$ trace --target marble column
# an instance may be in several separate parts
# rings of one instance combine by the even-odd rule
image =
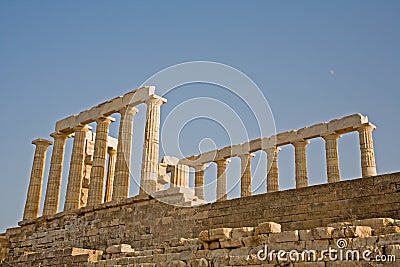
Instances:
[[[340,169],[339,165],[338,146],[338,139],[342,136],[336,133],[326,135],[322,137],[325,141],[326,158],[327,176],[328,183],[339,182],[340,180]]]
[[[60,133],[62,132],[57,132],[52,134],[49,136],[53,137],[54,141],[50,166],[49,174],[47,184],[46,194],[44,204],[43,215],[49,215],[54,214],[58,212],[62,179],[62,175],[64,158],[65,147],[66,141],[70,134]]]
[[[171,173],[171,187],[184,187],[188,188],[189,186],[189,167],[185,165],[180,164],[176,164],[178,165],[175,165],[172,172]]]
[[[232,160],[228,159],[224,159],[216,161],[217,165],[217,182],[216,197],[216,201],[222,201],[227,200],[227,167],[228,163]]]
[[[308,187],[308,175],[306,159],[306,147],[309,143],[309,141],[305,140],[301,140],[292,143],[295,149],[295,164],[296,184],[296,188]]]
[[[132,143],[133,127],[134,115],[138,112],[137,108],[131,106],[127,106],[122,109],[119,112],[121,116],[120,120],[118,142],[117,149],[117,153],[115,174],[113,188],[112,199],[117,200],[129,197],[130,177],[131,156],[132,150]]]
[[[200,165],[194,167],[195,171],[195,194],[198,198],[199,199],[204,200],[204,174],[205,166],[207,165]]]
[[[106,165],[107,143],[110,123],[115,120],[111,117],[106,116],[102,116],[96,120],[96,132],[94,149],[93,158],[92,168],[90,178],[87,206],[91,206],[102,203],[104,198],[104,185],[106,173]]]
[[[271,147],[273,148],[266,149],[267,159],[267,192],[275,192],[280,190],[279,184],[279,180],[278,159],[278,152],[282,149],[278,147]]]
[[[64,207],[65,211],[77,209],[80,207],[80,200],[82,184],[83,175],[84,171],[85,149],[86,133],[92,128],[87,125],[80,125],[73,128],[75,133],[70,163],[70,164],[66,196]]]
[[[108,151],[109,158],[108,161],[107,176],[106,189],[105,198],[105,202],[108,202],[112,200],[113,188],[115,172],[115,166],[116,160],[117,150],[114,149],[110,147],[109,146]]]
[[[366,177],[375,176],[377,175],[376,169],[376,165],[375,161],[373,141],[372,135],[372,131],[376,129],[376,126],[370,123],[368,123],[361,126],[361,127],[357,129],[359,133],[359,139],[361,154],[361,159],[362,177]]]
[[[245,154],[238,156],[241,160],[241,197],[251,196],[252,194],[252,183],[251,164],[251,160],[255,155],[252,153],[247,153],[249,154]]]
[[[157,191],[158,170],[159,148],[160,120],[160,108],[162,104],[166,103],[166,99],[153,95],[146,101],[147,105],[146,121],[144,142],[142,162],[141,178],[141,182],[140,187],[141,187],[140,194],[149,194],[153,193]]]
[[[36,146],[35,150],[34,159],[32,167],[30,181],[27,196],[23,219],[25,220],[34,219],[38,217],[40,209],[40,204],[42,189],[43,177],[45,166],[47,148],[53,143],[51,141],[39,138],[31,142]]]

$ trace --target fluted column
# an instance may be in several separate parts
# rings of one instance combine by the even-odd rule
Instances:
[[[106,185],[105,202],[108,202],[112,200],[113,188],[115,172],[115,166],[116,160],[117,150],[114,149],[110,147],[108,149],[108,153],[109,157],[108,164],[107,180]]]
[[[199,199],[204,200],[204,175],[205,165],[194,166],[195,172],[195,194],[198,198]]]
[[[85,153],[85,147],[86,133],[92,128],[87,125],[80,125],[73,128],[75,133],[70,163],[70,165],[67,188],[66,193],[66,197],[64,207],[65,211],[77,209],[80,207],[80,200],[82,183],[84,167]]]
[[[305,140],[301,140],[292,143],[295,149],[295,158],[296,188],[308,187],[308,175],[306,159],[306,147],[309,143],[309,141]]]
[[[146,123],[142,162],[141,179],[141,186],[140,194],[150,194],[157,191],[158,169],[159,147],[159,139],[160,117],[160,108],[162,104],[166,103],[166,99],[154,95],[146,102],[147,104]]]
[[[106,171],[106,165],[107,143],[110,123],[115,120],[111,117],[102,116],[96,120],[96,132],[92,168],[90,178],[87,206],[90,206],[102,203],[104,198],[104,186]]]
[[[129,197],[130,177],[131,156],[132,150],[132,144],[133,124],[134,116],[138,111],[138,109],[131,106],[127,106],[122,109],[119,112],[121,116],[120,120],[117,153],[115,173],[112,196],[112,200],[117,200]]]
[[[224,159],[216,161],[217,165],[217,182],[216,197],[216,201],[220,201],[227,200],[227,173],[226,171],[228,163],[232,160],[229,159]]]
[[[341,136],[341,135],[334,133],[331,134],[323,136],[323,138],[325,141],[326,158],[327,176],[328,183],[339,182],[340,180],[340,169],[339,165],[338,146],[338,140]]]
[[[372,135],[372,131],[376,129],[376,126],[370,123],[368,123],[364,125],[357,129],[359,133],[359,138],[361,154],[361,159],[362,177],[367,177],[374,176],[377,174],[376,170],[376,166],[374,152],[373,140]]]
[[[185,165],[180,164],[176,164],[178,165],[175,165],[172,172],[171,173],[171,187],[189,187],[189,167]]]
[[[40,202],[42,190],[43,177],[45,166],[47,148],[53,143],[51,141],[39,138],[31,142],[36,146],[35,150],[34,159],[32,167],[30,181],[27,196],[23,219],[25,220],[34,219],[38,217],[40,209]]]
[[[241,160],[241,197],[251,196],[252,194],[252,183],[251,164],[251,160],[255,155],[252,153],[247,153],[249,154],[244,154],[239,156]]]
[[[267,156],[267,192],[275,192],[280,190],[279,184],[279,180],[278,159],[278,152],[282,149],[278,147],[273,147],[266,150]]]
[[[64,157],[64,153],[66,141],[69,135],[61,132],[57,132],[50,135],[54,139],[54,143],[53,147],[50,167],[48,179],[47,184],[45,200],[44,204],[43,215],[49,215],[57,213],[59,207],[60,193],[61,186],[62,180],[62,176]]]

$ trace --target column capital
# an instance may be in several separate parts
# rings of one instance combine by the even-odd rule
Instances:
[[[215,163],[220,164],[227,164],[231,162],[231,159],[229,158],[225,159],[225,158],[217,160],[216,159]]]
[[[331,133],[329,134],[328,134],[321,136],[325,141],[330,140],[334,140],[342,137],[342,135],[337,133]]]
[[[160,105],[167,103],[167,99],[161,97],[161,96],[156,95],[152,94],[154,95],[150,95],[148,99],[144,102],[148,105],[151,103],[154,103]]]
[[[92,127],[88,125],[84,125],[80,124],[73,127],[74,132],[87,132],[91,130],[92,128]]]
[[[200,164],[202,165],[193,166],[193,167],[195,170],[195,172],[201,171],[205,170],[208,166],[208,164]]]
[[[263,150],[268,154],[278,152],[282,150],[280,147],[274,146],[272,147],[268,147]]]
[[[110,156],[112,156],[117,154],[117,150],[111,147],[108,147],[107,151]]]
[[[366,130],[368,131],[372,131],[376,129],[376,126],[373,124],[368,122],[368,123],[363,124],[359,127],[357,129],[358,132],[361,132]]]
[[[242,160],[249,160],[247,159],[251,158],[255,157],[255,154],[253,153],[247,153],[243,154],[237,156]]]
[[[115,121],[115,118],[114,118],[110,116],[101,116],[95,120],[97,122],[95,123],[104,122],[110,123]]]
[[[51,132],[50,136],[55,139],[66,139],[70,137],[71,135],[70,133],[56,132],[52,133]]]
[[[33,144],[37,146],[42,146],[47,147],[53,144],[53,142],[49,140],[41,138],[38,138],[34,140],[33,139],[32,144]]]
[[[130,115],[134,115],[140,111],[136,108],[137,107],[130,105],[128,105],[124,107],[119,110],[118,113],[120,113],[122,115],[128,114]]]
[[[295,140],[297,141],[292,141],[291,144],[296,147],[297,146],[302,147],[300,146],[304,146],[304,147],[310,143],[310,141],[306,140]]]

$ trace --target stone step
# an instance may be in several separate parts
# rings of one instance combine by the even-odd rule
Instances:
[[[195,194],[194,189],[190,188],[178,187],[174,187],[166,190],[161,191],[153,193],[152,196],[153,197],[162,202],[167,203],[173,205],[189,207],[190,206],[195,206],[200,205],[208,203],[207,202],[203,200],[199,200],[197,196]]]

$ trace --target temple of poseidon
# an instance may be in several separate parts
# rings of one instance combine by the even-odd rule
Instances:
[[[400,173],[377,175],[372,134],[376,127],[364,115],[356,114],[257,139],[180,159],[170,154],[159,159],[160,109],[168,101],[155,93],[155,86],[145,86],[58,121],[50,139],[39,138],[32,141],[35,150],[23,218],[15,228],[10,228],[0,236],[0,266],[136,266],[144,267],[167,266],[294,266],[400,266]],[[341,136],[352,132],[358,132],[362,178],[350,180],[341,179],[339,160],[338,141]],[[147,104],[139,194],[130,198],[131,156],[139,150],[132,147],[134,117],[139,113],[135,105]],[[324,138],[327,181],[320,185],[309,186],[307,166],[307,146],[313,138]],[[281,191],[279,184],[278,154],[281,146],[294,146],[296,189]],[[256,151],[264,151],[267,156],[266,193],[254,195],[252,191],[251,159]],[[227,199],[227,168],[233,156],[241,159],[240,198]],[[216,202],[208,203],[204,196],[204,171],[211,162],[216,164]],[[363,252],[370,251],[369,259],[332,259],[323,253],[330,248]],[[278,250],[316,251],[316,259],[277,257]],[[115,120],[111,115],[120,113],[118,138],[109,136],[109,127]],[[74,138],[69,166],[64,163],[67,138]],[[47,183],[43,186],[45,171],[47,150],[52,150]],[[261,259],[259,251],[267,247],[276,253]],[[60,195],[64,177],[67,184],[65,196]],[[189,171],[194,172],[194,187],[189,184]],[[44,187],[44,206],[40,206]],[[91,122],[96,124],[94,133],[90,126]],[[68,177],[61,175],[67,167]],[[347,246],[340,247],[342,240]]]

